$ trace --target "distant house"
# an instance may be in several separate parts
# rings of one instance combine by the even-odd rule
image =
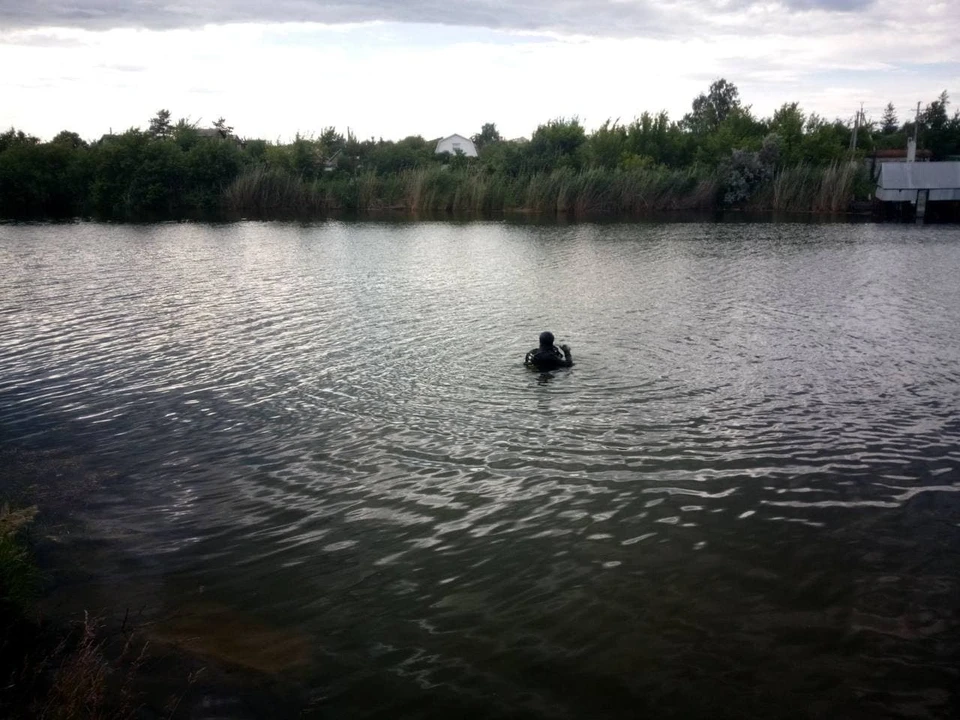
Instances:
[[[225,136],[218,128],[202,128],[192,127],[193,131],[201,138],[216,140],[230,140],[236,145],[242,148],[246,147],[246,140],[242,139],[228,131]]]
[[[871,154],[879,161],[884,162],[908,162],[908,151],[904,149],[884,149],[878,150]],[[920,149],[916,151],[916,161],[929,161],[932,157],[932,151],[925,149]]]
[[[442,139],[438,142],[435,150],[436,154],[448,153],[454,156],[458,151],[469,157],[477,157],[478,155],[475,145],[471,139],[455,134]]]
[[[215,128],[195,128],[196,133],[200,137],[206,138],[217,139],[222,138],[222,136],[219,129]]]
[[[927,149],[917,149],[914,138],[909,138],[907,148],[883,149],[876,150],[864,159],[864,163],[872,178],[878,179],[883,165],[889,163],[900,163],[929,162],[932,158],[932,152]]]
[[[326,173],[334,172],[339,166],[339,160],[342,153],[342,150],[337,150],[333,155],[325,159],[323,171]]]

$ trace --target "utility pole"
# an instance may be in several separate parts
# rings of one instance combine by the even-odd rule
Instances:
[[[917,106],[915,125],[914,142],[917,143],[918,141],[919,122],[921,102],[918,101]]]
[[[914,133],[913,137],[907,139],[907,162],[915,162],[917,149],[919,128],[920,108],[921,103],[917,102],[917,112],[915,122]]]
[[[850,151],[851,149],[851,155],[854,155],[856,151],[858,136],[858,132],[863,116],[863,103],[861,103],[861,108],[856,114],[855,119],[855,123],[851,140]]]

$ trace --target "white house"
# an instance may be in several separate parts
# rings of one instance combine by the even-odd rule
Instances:
[[[454,134],[439,141],[435,150],[436,154],[447,153],[453,155],[457,154],[458,150],[468,157],[477,157],[477,152],[476,147],[472,140],[457,134]]]

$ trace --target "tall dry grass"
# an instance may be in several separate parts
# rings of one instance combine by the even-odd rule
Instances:
[[[32,668],[35,673],[45,678],[39,682],[46,687],[41,701],[35,704],[36,716],[42,720],[130,720],[137,716],[139,705],[132,685],[146,658],[147,645],[135,643],[132,634],[128,636],[118,659],[108,660],[101,623],[85,614],[84,619]]]
[[[254,218],[266,218],[279,216],[321,213],[327,209],[326,194],[318,189],[316,185],[306,182],[300,177],[285,170],[258,165],[247,169],[242,173],[224,190],[222,200],[226,210]]]
[[[286,171],[258,166],[245,170],[223,193],[224,208],[233,213],[258,218],[322,215],[329,212],[391,210],[485,216],[520,210],[549,215],[589,216],[637,216],[662,211],[716,209],[719,205],[720,182],[714,173],[697,168],[673,169],[659,167],[624,170],[592,169],[577,171],[567,168],[516,177],[494,174],[475,168],[422,167],[382,176],[369,171],[353,177],[324,177],[310,182]],[[772,178],[755,189],[746,207],[753,210],[791,212],[842,212],[853,198],[860,168],[856,162],[840,162],[822,167],[803,164],[779,170]]]
[[[577,171],[564,169],[518,177],[494,175],[476,171],[447,171],[441,168],[409,170],[404,176],[405,191],[402,206],[411,211],[442,212],[485,215],[521,210],[544,214],[562,214],[580,217],[607,215],[636,215],[658,210],[710,208],[715,202],[717,184],[711,176],[705,178],[690,170],[676,171],[658,169],[634,171],[615,171],[596,169]]]
[[[782,169],[776,173],[766,192],[758,192],[751,204],[760,209],[788,212],[841,212],[847,209],[854,198],[855,185],[862,166],[856,162],[838,162],[819,167],[803,164]]]
[[[653,211],[681,209],[708,209],[715,203],[717,184],[714,178],[689,170],[646,169],[627,171],[594,169],[581,171],[566,169],[517,177],[490,174],[473,168],[454,170],[438,166],[413,169],[392,175],[381,176],[368,172],[352,178],[320,179],[310,183],[284,170],[257,166],[245,170],[223,193],[224,208],[231,213],[258,218],[321,214],[332,211],[393,209],[414,212],[466,214],[481,216],[521,210],[545,214],[563,214],[581,217],[596,215],[638,215]]]

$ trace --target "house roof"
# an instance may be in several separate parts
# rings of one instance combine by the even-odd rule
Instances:
[[[874,151],[873,156],[879,159],[891,159],[906,158],[908,154],[907,149],[898,149],[882,149]],[[923,157],[928,158],[932,157],[932,152],[928,149],[918,149],[916,152],[916,157]]]
[[[452,135],[442,138],[438,141],[438,143],[455,138],[458,138],[465,141],[472,142],[469,138],[458,134],[452,134]]]
[[[916,201],[918,191],[925,190],[929,191],[929,200],[934,201],[960,200],[960,162],[928,162],[914,163],[884,163],[881,168],[876,195],[882,201]]]
[[[960,162],[930,162],[926,163],[908,163],[884,164],[881,169],[879,182],[879,186],[884,189],[905,189],[909,190],[930,189],[960,189]]]

